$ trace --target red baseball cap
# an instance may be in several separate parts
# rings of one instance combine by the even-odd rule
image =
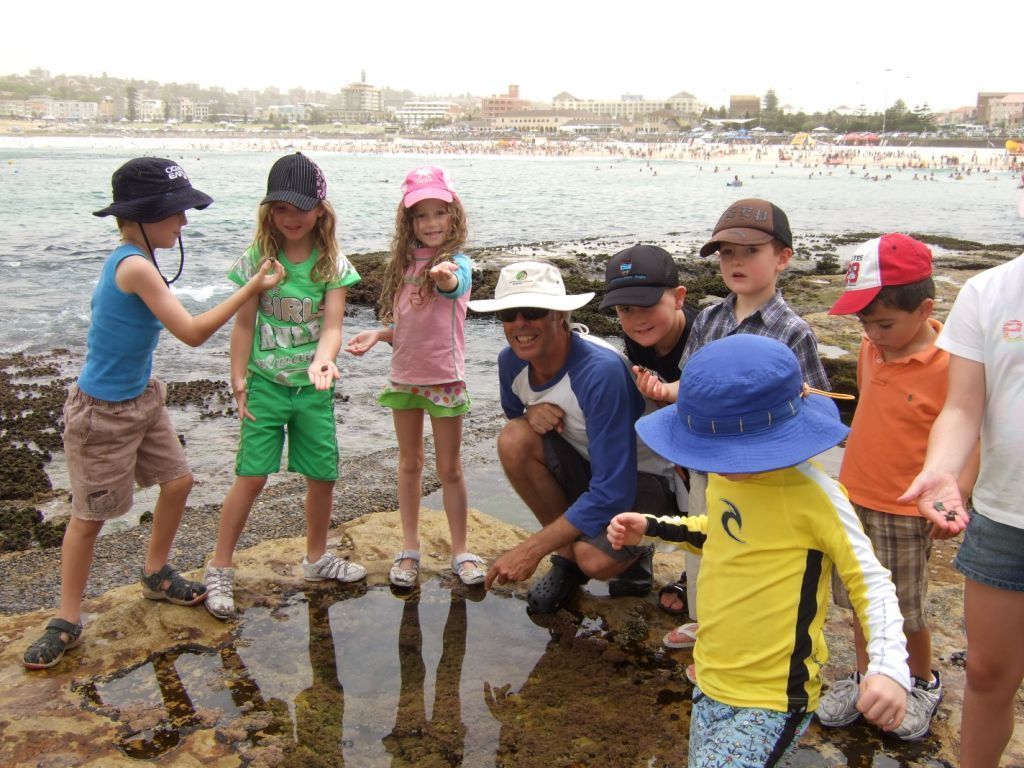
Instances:
[[[883,287],[911,284],[929,278],[932,273],[932,255],[930,249],[923,243],[904,234],[890,233],[868,241],[860,246],[854,254],[846,275],[844,292],[829,311],[830,315],[854,314],[861,311],[876,298]]]

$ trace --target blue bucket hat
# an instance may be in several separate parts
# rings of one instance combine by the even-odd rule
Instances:
[[[683,369],[677,403],[642,418],[635,424],[638,434],[651,449],[677,465],[700,471],[722,474],[758,473],[794,466],[840,443],[849,433],[831,399],[806,389],[798,360],[789,347],[773,338],[739,333],[713,342],[695,352]]]

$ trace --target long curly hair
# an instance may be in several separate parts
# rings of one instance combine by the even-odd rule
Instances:
[[[379,317],[383,323],[393,322],[395,302],[402,288],[405,273],[412,262],[413,253],[420,245],[415,236],[412,220],[413,208],[407,208],[400,201],[396,214],[395,231],[391,242],[389,259],[385,267],[379,304]],[[444,261],[449,260],[464,246],[468,236],[468,229],[465,210],[458,196],[453,196],[453,201],[447,204],[450,215],[448,233],[424,271]],[[418,289],[424,303],[433,300],[434,292],[432,282],[424,281]]]
[[[325,199],[318,203],[322,211],[313,229],[313,243],[319,254],[318,258],[311,271],[311,278],[318,282],[329,282],[337,278],[339,273],[338,263],[340,252],[335,236],[337,216],[330,202]],[[273,203],[260,205],[256,233],[252,245],[258,255],[256,262],[257,267],[266,259],[275,258],[284,246],[285,236],[273,225],[272,212]],[[287,263],[282,266],[287,270]]]

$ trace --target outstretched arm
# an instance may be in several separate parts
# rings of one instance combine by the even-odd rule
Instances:
[[[151,261],[140,255],[126,257],[117,268],[116,277],[117,286],[124,292],[137,294],[170,333],[190,346],[200,346],[221,327],[250,299],[275,287],[284,278],[284,270],[276,260],[269,259],[262,262],[253,277],[229,297],[211,309],[195,316],[191,315],[169,288]]]
[[[933,523],[933,537],[948,538],[956,535],[966,528],[969,518],[964,505],[958,481],[978,442],[984,412],[986,379],[984,364],[951,354],[949,365],[949,381],[945,403],[931,430],[925,463],[921,472],[898,501],[908,503],[916,500],[920,513]]]

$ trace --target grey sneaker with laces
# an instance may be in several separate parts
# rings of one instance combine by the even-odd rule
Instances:
[[[360,580],[366,576],[366,569],[361,565],[347,561],[330,552],[327,552],[312,564],[304,557],[302,564],[303,576],[306,581],[317,582],[327,580],[336,580],[340,582],[352,582]]]
[[[914,677],[912,687],[907,698],[906,714],[902,723],[891,732],[902,740],[910,741],[922,738],[928,733],[931,721],[936,712],[943,695],[943,687],[937,670],[931,670],[935,680],[929,681]]]
[[[222,620],[232,618],[235,614],[235,607],[233,597],[233,585],[235,570],[230,567],[215,567],[209,564],[204,573],[204,583],[207,589],[206,609],[215,617]]]
[[[835,681],[821,698],[816,711],[819,722],[823,725],[829,727],[844,727],[854,722],[861,714],[856,707],[859,695],[860,673],[856,671],[849,676]]]

